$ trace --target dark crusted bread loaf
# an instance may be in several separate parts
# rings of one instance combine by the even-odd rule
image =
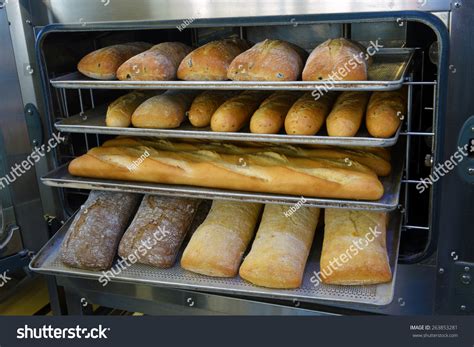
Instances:
[[[78,268],[96,270],[104,270],[110,268],[116,253],[118,244],[122,235],[135,211],[140,199],[140,195],[127,193],[120,193],[100,191],[91,191],[90,195],[75,217],[65,237],[61,251],[61,259],[63,263],[69,266]]]

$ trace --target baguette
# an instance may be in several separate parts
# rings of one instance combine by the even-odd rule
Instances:
[[[233,59],[244,51],[251,47],[247,41],[237,38],[229,38],[210,42],[196,49],[187,55],[181,62],[178,68],[177,75],[179,79],[186,80],[226,80],[229,66]]]
[[[296,81],[300,77],[307,54],[302,48],[285,41],[277,40],[268,40],[268,39],[254,45],[253,47],[239,55],[233,60],[228,69],[228,78],[232,80],[241,81]]]
[[[351,137],[356,135],[360,127],[366,108],[370,93],[364,92],[360,92],[348,91],[342,93],[337,99],[331,111],[326,120],[327,131],[329,136]]]
[[[403,90],[397,90],[399,91],[375,92],[371,95],[368,105],[366,115],[366,127],[371,135],[378,138],[388,138],[393,136],[397,132],[403,117],[406,113],[406,101]]]
[[[355,211],[339,209],[325,209],[325,225],[324,238],[320,263],[321,269],[319,279],[311,278],[312,283],[318,280],[328,284],[347,285],[367,285],[387,282],[391,280],[391,274],[386,247],[386,233],[387,217],[386,213],[380,212]]]
[[[204,222],[198,227],[184,251],[181,261],[181,265],[184,269],[201,274],[209,276],[222,277],[232,277],[236,276],[244,253],[253,237],[262,205],[255,203],[231,202],[217,200],[213,202],[210,212]]]
[[[296,135],[316,135],[324,123],[326,117],[329,113],[334,100],[334,93],[326,93],[316,100],[311,93],[308,92],[298,99],[289,110],[285,120],[285,130],[287,134]]]
[[[185,119],[185,113],[189,108],[193,99],[194,94],[190,93],[168,91],[163,94],[152,97],[143,102],[134,112],[131,119],[134,127],[143,128],[178,128]]]
[[[290,215],[288,206],[266,204],[261,222],[249,254],[245,258],[239,272],[242,278],[258,286],[288,289],[300,287],[302,280],[307,259],[310,251],[318,221],[320,209],[302,206]]]
[[[176,79],[177,68],[182,59],[191,51],[191,47],[179,42],[163,42],[152,47],[148,50],[140,54],[134,56],[123,63],[117,70],[117,78],[120,80],[147,81],[160,80],[171,80]]]
[[[211,118],[214,113],[226,100],[230,98],[233,94],[232,92],[218,91],[205,91],[197,96],[192,103],[190,108],[187,114],[190,122],[193,126],[198,127],[206,127],[210,125]]]
[[[211,128],[213,131],[224,132],[235,132],[240,130],[248,121],[259,105],[268,94],[264,92],[246,91],[225,101],[214,113],[211,118]]]
[[[290,92],[275,92],[265,99],[252,116],[250,122],[250,130],[252,133],[269,134],[275,134],[279,133],[288,111],[298,96],[298,94]]]
[[[158,150],[148,146],[139,147],[100,147],[91,149],[88,153],[73,160],[69,165],[70,175],[111,179],[187,185],[226,189],[332,198],[378,200],[383,196],[383,186],[373,171],[356,163],[349,167],[343,160],[313,159],[287,157],[273,152],[241,155],[221,154],[211,151],[175,152]],[[133,170],[127,169],[139,159],[141,164]],[[143,159],[144,151],[150,154]]]
[[[108,106],[106,116],[106,126],[113,127],[129,127],[131,124],[131,118],[133,113],[139,105],[152,96],[153,96],[153,93],[144,91],[135,91],[124,95],[120,97],[114,101]]]
[[[136,259],[136,262],[150,265],[161,268],[169,268],[174,264],[180,247],[191,224],[201,200],[193,199],[155,196],[151,195],[145,195],[132,222],[125,233],[120,242],[118,253],[122,258]]]
[[[370,57],[364,52],[364,48],[361,44],[342,38],[330,39],[317,46],[311,53],[307,61],[302,74],[303,81],[334,80],[339,80],[358,81],[367,80],[368,74],[368,67],[370,63]]]
[[[139,202],[140,195],[127,193],[120,193],[100,191],[91,191],[89,197],[74,218],[72,223],[67,232],[62,245],[60,258],[63,263],[71,267],[93,270],[102,270],[109,269],[112,265],[120,239],[136,209]]]
[[[374,153],[365,150],[345,148],[337,148],[330,146],[313,149],[307,149],[289,145],[261,147],[244,147],[223,143],[199,143],[195,144],[184,142],[172,142],[164,140],[160,140],[143,138],[129,138],[125,137],[108,140],[103,144],[104,147],[119,146],[131,147],[136,146],[149,146],[159,150],[172,151],[176,152],[205,150],[214,151],[221,154],[256,154],[260,152],[273,152],[292,157],[298,157],[312,159],[342,159],[346,165],[356,168],[358,162],[373,171],[379,176],[388,176],[391,171],[391,166],[390,161]]]
[[[94,79],[107,80],[111,80],[116,78],[116,73],[121,64],[133,56],[142,52],[151,47],[151,44],[140,42],[133,42],[129,43],[114,45],[102,48],[89,53],[80,60],[77,67],[82,74]]]

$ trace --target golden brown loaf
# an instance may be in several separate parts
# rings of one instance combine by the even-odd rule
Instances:
[[[342,159],[313,159],[288,157],[272,152],[236,155],[219,153],[207,150],[187,152],[176,152],[159,150],[149,146],[138,146],[136,147],[100,147],[91,149],[88,153],[73,160],[69,165],[69,171],[72,175],[99,178],[150,182],[170,184],[180,184],[216,188],[320,197],[371,200],[379,200],[383,194],[383,186],[373,171],[355,162],[350,166]],[[149,154],[132,172],[127,168],[140,158],[146,150]]]
[[[201,274],[209,276],[222,277],[232,277],[236,276],[244,253],[253,237],[262,205],[255,203],[234,202],[220,201],[213,201],[210,212],[203,223],[194,233],[183,254],[181,261],[181,265],[184,269]]]
[[[367,80],[367,72],[370,61],[365,59],[367,54],[361,49],[362,45],[353,42],[344,38],[338,38],[336,39],[330,39],[317,46],[311,53],[307,61],[302,74],[303,81],[334,80],[334,81],[343,80],[356,81],[363,80]]]
[[[190,122],[193,126],[200,127],[206,127],[210,125],[211,118],[214,113],[219,107],[223,103],[235,93],[223,91],[205,91],[197,96],[192,103],[190,108],[187,114]]]
[[[310,91],[299,98],[292,106],[288,112],[285,121],[285,130],[287,134],[294,135],[315,135],[320,129],[330,111],[336,95],[332,93],[327,93],[321,96],[317,100]]]
[[[298,96],[298,94],[293,92],[285,92],[275,92],[265,99],[252,116],[250,122],[250,130],[252,133],[269,134],[278,134],[284,123],[288,111]]]
[[[370,134],[375,137],[382,138],[388,138],[393,136],[397,131],[403,118],[405,117],[406,111],[406,101],[403,89],[398,91],[378,92],[374,92],[371,96],[367,107],[366,118],[366,126]]]
[[[110,268],[114,259],[120,239],[136,209],[141,196],[137,194],[123,193],[117,193],[101,191],[91,191],[88,198],[75,217],[65,236],[61,249],[61,261],[68,266],[84,269],[97,270],[104,270]]]
[[[229,66],[233,59],[244,51],[251,47],[247,41],[237,38],[229,38],[210,42],[196,49],[187,55],[180,63],[177,74],[178,78],[184,80],[227,80],[227,74]]]
[[[391,280],[391,274],[386,247],[386,236],[387,214],[382,212],[357,211],[340,209],[325,209],[325,223],[324,238],[320,263],[320,278],[312,278],[312,282],[321,281],[329,284],[348,285],[363,285],[387,282]]]
[[[143,102],[134,112],[131,120],[134,127],[143,128],[178,128],[185,119],[185,113],[189,108],[195,94],[191,93],[174,91],[168,91],[163,94],[152,97]]]
[[[106,125],[110,127],[126,127],[130,126],[131,122],[131,118],[133,113],[138,106],[147,99],[153,96],[153,92],[139,91],[135,91],[124,95],[118,98],[109,105],[107,110],[106,117]]]
[[[390,174],[391,170],[390,157],[381,156],[376,152],[372,152],[365,149],[344,148],[329,146],[312,149],[307,149],[294,146],[286,145],[262,147],[244,147],[223,143],[200,143],[172,142],[165,140],[131,137],[121,137],[105,141],[103,146],[107,147],[120,146],[130,147],[137,146],[149,146],[159,150],[172,151],[176,152],[206,150],[213,151],[223,154],[233,154],[237,155],[244,154],[253,154],[261,152],[273,152],[285,155],[291,157],[299,157],[311,159],[343,159],[347,166],[352,166],[354,162],[362,164],[368,167],[379,176],[386,176]],[[386,152],[380,151],[381,155]]]
[[[326,120],[327,131],[329,136],[351,137],[356,135],[361,125],[363,117],[365,113],[370,94],[366,92],[348,91],[342,93],[337,99],[331,111]]]
[[[153,195],[145,195],[132,222],[121,239],[118,252],[121,257],[130,259],[133,262],[143,263],[161,268],[168,268],[173,266],[180,247],[191,224],[194,216],[201,200],[195,199],[155,196]]]
[[[122,44],[114,45],[102,48],[92,52],[83,57],[78,64],[78,70],[83,74],[91,78],[105,80],[115,79],[117,70],[121,64],[130,58],[150,48],[151,44],[139,42],[133,42]]]
[[[253,47],[237,56],[230,65],[228,71],[228,78],[232,80],[245,81],[297,81],[301,74],[307,54],[302,48],[285,41],[277,40],[268,40],[268,39],[254,45]]]
[[[320,210],[316,208],[301,206],[294,212],[286,206],[266,204],[262,219],[250,252],[245,258],[239,272],[242,278],[256,285],[273,288],[297,288],[301,285],[305,267],[311,247],[318,222]]]
[[[136,80],[140,81],[167,80],[171,80],[176,79],[177,68],[182,59],[192,50],[189,46],[179,42],[164,42],[151,47],[150,49],[127,60],[117,69],[117,78],[120,80]]]
[[[253,113],[267,95],[267,93],[258,91],[246,91],[225,101],[214,113],[211,118],[211,128],[213,131],[224,132],[237,132],[248,122]]]

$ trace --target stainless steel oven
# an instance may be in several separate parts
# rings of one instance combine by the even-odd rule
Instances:
[[[31,269],[49,278],[52,302],[56,312],[84,313],[84,302],[151,314],[333,314],[372,313],[398,315],[409,314],[472,314],[474,307],[474,288],[471,280],[474,270],[474,243],[472,217],[474,170],[474,157],[469,154],[460,165],[442,177],[420,194],[416,188],[425,178],[438,172],[439,165],[474,138],[474,102],[469,94],[469,81],[473,74],[472,68],[466,60],[473,52],[473,39],[462,32],[474,18],[474,4],[464,1],[338,1],[303,2],[275,0],[249,2],[182,0],[170,2],[157,0],[149,1],[99,0],[77,1],[73,7],[66,0],[10,1],[6,5],[23,98],[37,108],[44,139],[61,130],[66,139],[48,158],[50,165],[41,166],[43,210],[52,218],[65,224],[36,256],[30,265]],[[318,259],[317,250],[307,266],[306,280],[298,291],[263,290],[236,280],[211,280],[189,275],[178,267],[165,272],[138,265],[103,288],[94,274],[68,269],[58,262],[56,255],[69,218],[85,199],[90,188],[195,197],[286,204],[293,204],[296,198],[289,196],[227,192],[192,188],[80,179],[69,176],[65,167],[70,160],[114,135],[123,135],[245,142],[393,147],[394,173],[383,181],[387,193],[376,203],[342,200],[309,199],[308,204],[315,206],[389,211],[393,214],[389,244],[393,281],[388,285],[351,287],[330,286],[315,290],[307,280]],[[375,139],[362,135],[352,139],[334,140],[321,136],[308,140],[297,136],[286,138],[245,134],[220,134],[189,129],[142,131],[115,131],[101,126],[105,104],[128,89],[260,89],[314,90],[323,84],[288,83],[284,85],[204,82],[186,83],[181,81],[138,83],[95,81],[82,78],[76,71],[77,61],[90,50],[113,43],[134,40],[161,42],[166,40],[181,41],[195,46],[233,34],[257,42],[266,38],[284,39],[309,50],[327,38],[346,37],[368,44],[377,40],[384,47],[376,54],[376,63],[369,82],[336,84],[335,90],[391,90],[403,87],[408,89],[408,111],[397,134],[391,139]],[[66,294],[67,308],[60,305],[58,293],[61,288]],[[27,64],[35,72],[23,79]]]

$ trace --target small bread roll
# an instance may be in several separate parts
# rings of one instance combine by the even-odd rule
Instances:
[[[371,135],[378,138],[388,138],[393,136],[398,129],[402,120],[406,113],[406,102],[404,90],[396,90],[398,91],[376,92],[372,94],[368,104],[366,115],[366,127]]]
[[[240,130],[247,122],[263,100],[267,96],[267,92],[253,91],[246,91],[229,99],[222,104],[211,117],[211,128],[213,131],[224,132],[235,132]]]
[[[167,91],[166,93],[149,98],[139,106],[134,112],[132,116],[132,123],[134,127],[143,128],[175,128],[179,127],[185,118],[185,112],[190,106],[194,96],[192,93],[188,93],[173,91]]]
[[[187,114],[190,122],[193,126],[198,127],[206,127],[210,125],[211,118],[215,111],[228,99],[236,93],[224,91],[205,91],[197,96],[194,100]]]
[[[124,95],[120,97],[111,103],[108,107],[106,115],[106,125],[110,127],[126,127],[130,126],[131,122],[131,118],[133,113],[139,105],[149,98],[153,96],[154,92],[139,91],[135,91]]]
[[[298,99],[289,110],[285,120],[285,130],[287,134],[296,135],[314,135],[318,133],[330,111],[335,98],[335,93],[327,93],[319,96],[319,98],[314,97],[310,91]]]
[[[265,99],[252,116],[250,122],[250,130],[252,133],[269,134],[275,134],[279,133],[288,111],[298,96],[298,94],[293,92],[275,92]]]
[[[369,99],[370,93],[366,92],[350,91],[342,93],[337,99],[326,121],[327,131],[329,136],[351,137],[356,135],[359,129],[366,110],[367,103]]]

